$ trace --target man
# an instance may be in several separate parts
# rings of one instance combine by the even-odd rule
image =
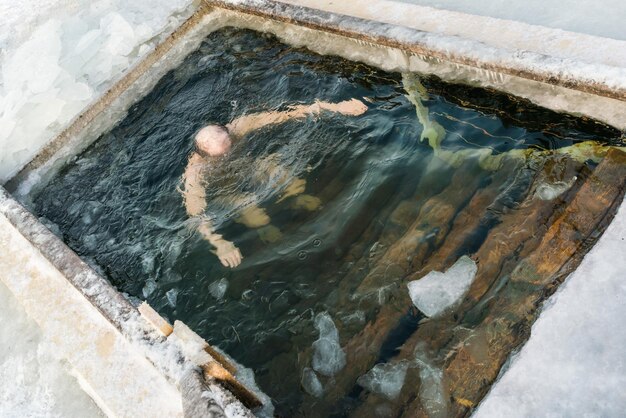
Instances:
[[[233,142],[244,137],[251,132],[268,125],[279,124],[292,119],[299,119],[329,111],[351,116],[362,115],[367,109],[366,105],[357,99],[353,99],[337,103],[317,102],[311,105],[301,105],[293,106],[287,111],[273,111],[241,116],[225,126],[209,125],[201,129],[195,136],[195,150],[190,157],[183,177],[184,187],[183,193],[186,210],[189,216],[197,218],[199,222],[197,228],[198,232],[215,248],[215,253],[223,265],[232,268],[238,266],[242,260],[241,252],[234,244],[216,233],[209,218],[205,215],[206,205],[206,177],[211,175],[211,167],[220,166],[220,158],[228,154]],[[236,221],[257,230],[263,227],[269,227],[269,218],[263,209],[256,206],[259,202],[253,197],[242,196],[239,201],[242,208]],[[280,200],[301,194],[304,190],[306,182],[302,179],[290,179],[282,172],[280,183],[286,186]],[[275,158],[271,156],[263,161],[268,173],[276,172],[278,168]],[[316,206],[315,198],[309,196],[305,201],[312,207]],[[228,166],[221,169],[227,170]]]

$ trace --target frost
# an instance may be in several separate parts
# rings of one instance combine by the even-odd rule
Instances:
[[[215,299],[220,300],[224,297],[229,284],[228,280],[225,278],[221,278],[221,279],[210,284],[208,288],[209,292]]]
[[[313,344],[314,351],[312,361],[312,368],[319,373],[326,376],[333,376],[346,366],[346,356],[339,343],[339,335],[336,327],[331,317],[326,311],[318,314],[315,318],[314,324],[319,333],[319,338]]]
[[[393,400],[397,398],[401,391],[406,377],[407,371],[410,365],[408,361],[403,361],[396,363],[381,363],[376,365],[365,375],[358,378],[357,383],[370,391],[383,396],[389,400]]]
[[[477,264],[470,258],[464,255],[451,267],[444,273],[433,271],[422,278],[408,283],[408,288],[411,299],[416,307],[428,317],[435,317],[458,304],[469,289],[475,277],[477,270]]]
[[[306,367],[302,370],[301,384],[305,391],[312,396],[319,398],[323,395],[324,390],[322,385],[314,371],[310,368]]]
[[[235,376],[245,387],[253,392],[258,398],[262,402],[263,406],[254,411],[256,417],[261,418],[272,418],[275,416],[274,409],[271,399],[268,395],[261,391],[256,382],[254,372],[252,369],[244,367],[226,353],[217,347],[212,347],[223,355],[230,363],[234,365],[237,371]]]

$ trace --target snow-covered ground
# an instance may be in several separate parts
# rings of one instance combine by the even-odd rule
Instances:
[[[43,339],[37,324],[27,317],[26,313],[4,284],[0,282],[0,417],[5,418],[40,417],[98,417],[102,415],[99,409],[87,395],[80,388],[75,378],[67,373],[65,366],[48,343]]]
[[[505,417],[623,417],[626,410],[626,330],[624,326],[626,315],[626,204],[623,203],[615,219],[593,249],[588,253],[579,267],[549,300],[538,319],[533,326],[530,340],[512,360],[510,366],[482,403],[474,416],[478,418]]]
[[[492,0],[471,1],[465,0],[393,0],[396,1],[479,15],[512,20],[559,29],[622,40],[626,40],[626,26],[624,22],[626,18],[626,3],[622,0],[526,0],[522,1]]]

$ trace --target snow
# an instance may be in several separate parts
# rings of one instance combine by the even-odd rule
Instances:
[[[313,344],[313,349],[312,368],[319,373],[326,376],[333,376],[346,366],[346,355],[340,345],[338,331],[330,315],[326,312],[322,312],[315,317],[314,324],[319,333],[319,337]]]
[[[409,3],[484,16],[512,20],[559,29],[622,40],[626,40],[626,31],[623,23],[626,18],[626,10],[623,0],[601,0],[597,1],[583,0],[529,0],[513,2],[504,0],[485,0],[478,2],[459,0],[393,0],[401,2]]]
[[[0,282],[0,334],[0,408],[0,416],[5,418],[18,417],[62,417],[67,416],[98,417],[103,415],[91,399],[81,390],[75,378],[69,374],[66,365],[57,356],[51,345],[44,340],[36,323],[29,318],[4,284]]]
[[[623,322],[626,315],[626,204],[622,203],[617,215],[597,244],[585,257],[577,270],[569,276],[565,282],[544,306],[542,313],[532,327],[531,338],[511,360],[510,365],[478,408],[475,417],[482,418],[496,417],[567,416],[621,417],[626,409],[626,358],[623,351],[626,346],[626,333]]]
[[[30,160],[75,117],[90,103],[102,94],[134,64],[187,17],[193,0],[167,0],[126,2],[121,0],[101,0],[97,1],[77,0],[42,0],[27,2],[14,2],[10,0],[0,0],[0,15],[4,24],[0,27],[0,183],[4,183]]]
[[[432,271],[422,278],[418,280],[412,281],[407,285],[411,299],[416,307],[428,317],[436,317],[453,307],[459,302],[469,289],[475,277],[477,271],[477,267],[475,262],[467,256],[463,256],[452,266],[444,273]]]
[[[393,400],[397,398],[402,389],[410,363],[406,360],[395,363],[381,363],[376,365],[365,375],[358,378],[357,383],[370,391],[383,396],[389,400]]]

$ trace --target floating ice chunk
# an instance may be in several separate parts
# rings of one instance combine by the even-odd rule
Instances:
[[[224,296],[228,287],[229,283],[226,278],[221,278],[221,279],[210,284],[208,289],[210,294],[217,300],[221,300]]]
[[[444,273],[433,271],[422,278],[408,283],[408,288],[411,299],[416,307],[428,317],[436,317],[448,309],[459,303],[468,290],[474,279],[477,271],[477,264],[470,258],[464,255],[451,267]]]
[[[568,181],[559,181],[552,183],[543,183],[538,186],[535,192],[535,196],[542,200],[550,200],[554,199],[571,188],[578,177],[574,176]]]
[[[396,363],[381,363],[376,365],[366,374],[358,378],[357,383],[368,390],[375,393],[383,396],[389,400],[393,400],[397,398],[402,389],[410,363],[406,360]]]
[[[97,248],[98,244],[98,235],[96,234],[86,234],[82,236],[82,241],[86,248],[93,251]]]
[[[141,261],[142,269],[144,273],[148,274],[154,271],[155,265],[155,255],[148,253],[144,253],[141,257]]]
[[[315,318],[314,324],[319,333],[319,338],[313,344],[314,354],[313,352],[312,365],[313,369],[319,373],[326,376],[332,376],[345,367],[346,361],[346,356],[339,343],[339,335],[336,327],[330,315],[326,312],[321,312]]]
[[[178,293],[178,289],[173,288],[166,292],[166,296],[168,303],[172,308],[176,307]]]
[[[444,393],[443,380],[443,374],[442,370],[434,365],[427,355],[423,351],[419,345],[416,351],[416,362],[419,369],[420,385],[419,392],[420,400],[429,417],[434,418],[444,418],[448,416],[448,404],[447,399]]]
[[[143,293],[144,298],[147,298],[156,290],[157,286],[155,281],[151,279],[150,279],[148,280],[147,280],[142,290],[142,295]]]
[[[301,380],[301,384],[305,391],[312,396],[319,398],[323,395],[323,387],[316,374],[311,368],[305,367],[303,370]]]

